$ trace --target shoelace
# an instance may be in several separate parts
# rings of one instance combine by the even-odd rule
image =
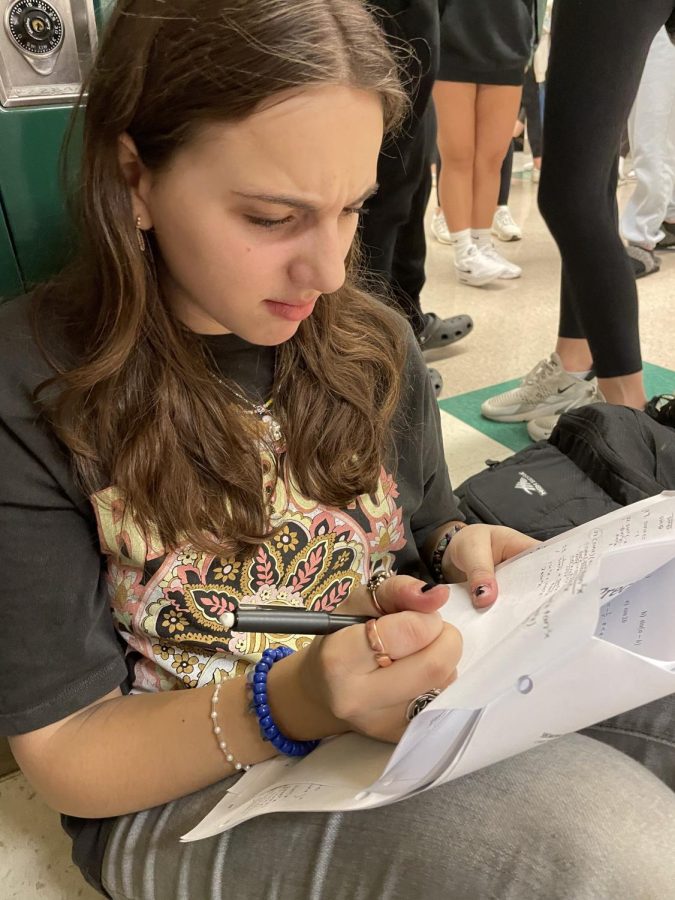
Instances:
[[[508,226],[514,225],[515,223],[510,214],[509,210],[499,210],[496,216],[498,224],[503,227]]]
[[[548,396],[550,392],[547,382],[547,380],[558,373],[558,369],[552,359],[548,358],[540,361],[523,379],[522,387],[527,387],[532,389],[534,399],[542,399]]]

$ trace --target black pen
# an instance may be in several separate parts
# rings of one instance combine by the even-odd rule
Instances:
[[[218,618],[224,627],[235,632],[255,632],[277,634],[285,634],[324,635],[333,633],[343,628],[368,622],[373,616],[354,616],[312,611],[297,608],[247,605],[246,607],[240,607],[234,612],[226,612]]]

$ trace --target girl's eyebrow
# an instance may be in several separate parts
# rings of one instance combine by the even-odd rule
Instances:
[[[231,191],[234,195],[273,204],[281,205],[299,209],[304,211],[317,212],[318,208],[314,205],[306,201],[286,195],[277,195],[262,193],[250,193],[235,191]],[[374,184],[360,197],[348,206],[357,206],[363,203],[368,199],[376,194],[379,188],[379,184]]]

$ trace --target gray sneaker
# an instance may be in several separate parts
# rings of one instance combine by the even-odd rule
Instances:
[[[538,418],[528,422],[527,427],[528,434],[533,441],[548,440],[560,417],[560,414],[555,414]],[[596,399],[589,402],[600,403],[605,402],[602,393],[598,390]],[[574,406],[568,408],[565,412],[578,407]],[[588,404],[579,404],[583,406]]]
[[[636,279],[642,278],[660,271],[660,264],[653,252],[644,248],[635,245],[629,244],[626,248],[634,273]]]
[[[534,441],[548,440],[561,415],[551,415],[535,419],[527,423],[527,431],[530,438]]]
[[[495,421],[510,422],[531,421],[545,416],[556,415],[568,409],[596,402],[601,397],[595,377],[580,378],[565,371],[557,353],[553,353],[550,358],[540,361],[525,377],[517,388],[488,399],[481,406],[482,415]]]
[[[658,251],[670,251],[675,250],[675,226],[664,222],[662,226],[662,229],[664,233],[664,237],[656,245],[655,249]]]

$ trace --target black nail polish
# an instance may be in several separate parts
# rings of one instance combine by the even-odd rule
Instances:
[[[475,598],[479,598],[485,595],[488,591],[488,587],[485,585],[480,585],[473,589],[473,594]]]
[[[424,593],[429,591],[433,589],[437,585],[433,584],[426,584],[421,588],[421,592]]]

